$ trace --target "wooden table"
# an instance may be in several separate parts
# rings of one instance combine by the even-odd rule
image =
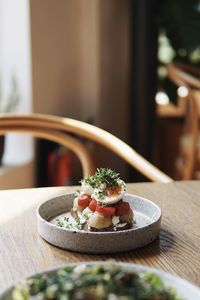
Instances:
[[[149,198],[160,206],[162,210],[162,226],[160,234],[160,238],[144,248],[124,253],[113,255],[86,255],[59,249],[49,244],[42,239],[37,232],[35,210],[38,204],[46,199],[65,193],[74,191],[76,187],[43,188],[0,191],[0,291],[26,276],[30,275],[34,273],[70,262],[77,262],[103,260],[110,258],[123,262],[137,263],[158,268],[182,277],[200,286],[200,181],[189,182],[176,182],[168,184],[150,183],[128,184],[127,191],[136,194]]]

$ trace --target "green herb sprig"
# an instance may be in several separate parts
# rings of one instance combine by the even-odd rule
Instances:
[[[96,173],[92,176],[85,177],[85,178],[81,180],[81,184],[83,182],[90,185],[90,186],[94,188],[98,188],[100,187],[102,183],[106,183],[107,187],[113,187],[117,185],[118,185],[118,180],[120,180],[120,178],[119,173],[116,172],[109,168],[97,168]]]
[[[83,229],[84,223],[82,223],[79,217],[75,219],[75,222],[73,223],[71,223],[69,218],[67,217],[63,217],[65,218],[60,218],[56,219],[56,224],[59,228],[60,227],[68,229],[77,230],[75,229],[81,230]]]

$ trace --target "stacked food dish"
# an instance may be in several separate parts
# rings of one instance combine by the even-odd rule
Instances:
[[[38,206],[37,213],[37,223],[39,232],[42,237],[53,245],[70,250],[87,253],[115,253],[138,248],[146,245],[156,239],[160,231],[161,217],[161,210],[156,204],[149,200],[132,194],[125,193],[126,186],[124,182],[116,172],[108,168],[101,168],[96,170],[94,175],[86,177],[81,180],[81,185],[75,194],[66,194],[50,199]]]
[[[133,212],[128,202],[124,201],[123,198],[125,190],[125,182],[120,178],[118,173],[110,169],[104,168],[100,168],[102,169],[97,169],[96,173],[92,176],[85,177],[81,182],[81,190],[77,190],[76,197],[74,200],[73,206],[71,213],[75,220],[82,222],[84,230],[97,231],[112,231],[128,229],[133,226]]]

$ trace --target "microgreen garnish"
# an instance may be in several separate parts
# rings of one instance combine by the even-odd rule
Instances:
[[[78,197],[80,195],[81,191],[80,189],[77,189],[75,193],[75,197]]]
[[[68,229],[73,229],[71,230],[75,229],[82,230],[84,225],[84,221],[82,220],[78,217],[75,219],[74,219],[73,223],[71,222],[70,221],[69,217],[66,217],[65,215],[65,217],[56,219],[56,224],[59,228],[60,227]]]
[[[57,226],[62,227],[64,227],[64,222],[62,220],[58,219],[56,219],[56,222]]]
[[[117,173],[111,169],[107,168],[97,168],[96,173],[92,176],[85,177],[82,181],[81,179],[81,183],[83,183],[83,182],[89,185],[94,188],[99,188],[102,183],[106,183],[107,187],[113,187],[117,185],[118,185],[118,181],[120,180],[119,173]]]
[[[106,193],[105,191],[99,190],[95,190],[95,194],[94,192],[95,198],[99,199],[103,199],[105,197]]]
[[[92,187],[92,188],[96,188],[97,186],[97,181],[95,177],[95,175],[93,176],[89,176],[85,177],[79,182],[84,183],[85,183]]]
[[[112,187],[117,185],[118,180],[120,179],[119,174],[120,173],[117,173],[111,169],[107,168],[99,168],[101,169],[97,169],[96,174],[95,174],[98,179],[99,182],[104,182],[106,183],[108,187]]]

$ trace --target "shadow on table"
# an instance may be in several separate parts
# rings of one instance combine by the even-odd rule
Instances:
[[[175,238],[172,232],[171,232],[163,226],[161,229],[159,237],[154,241],[146,246],[143,247],[138,249],[120,253],[112,254],[103,254],[105,255],[97,254],[82,254],[73,252],[74,257],[75,256],[77,255],[77,259],[81,254],[81,260],[91,260],[91,258],[98,260],[114,259],[119,260],[122,262],[130,262],[141,263],[141,264],[146,261],[150,258],[152,257],[156,260],[163,253],[168,253],[175,243]]]

